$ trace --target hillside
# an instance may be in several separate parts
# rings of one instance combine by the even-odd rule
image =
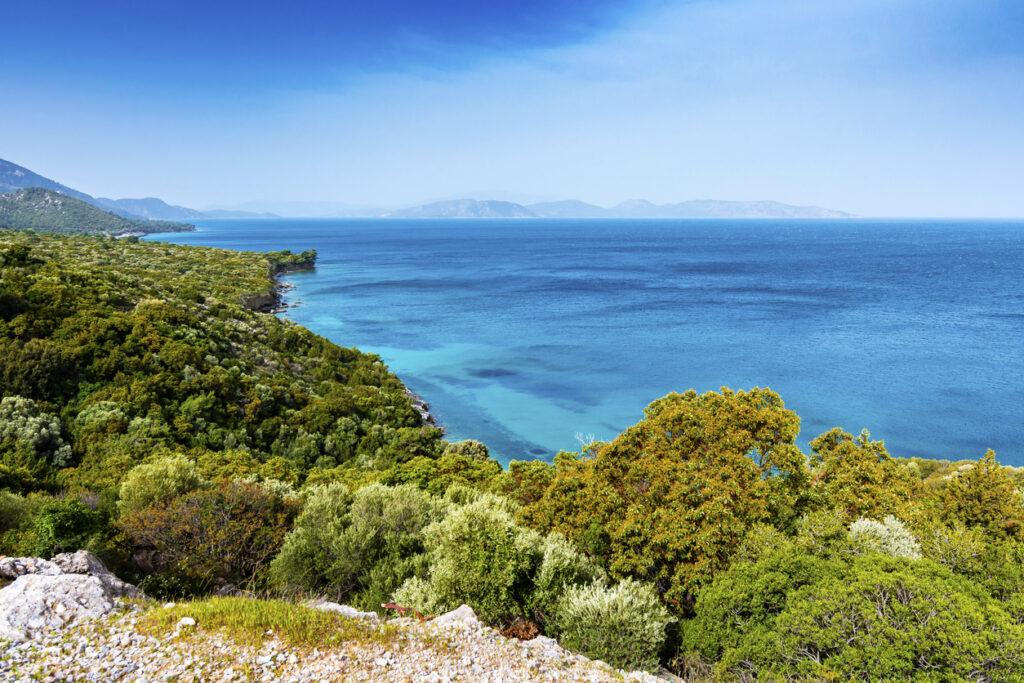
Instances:
[[[9,193],[32,187],[50,190],[90,203],[96,202],[91,196],[82,192],[75,190],[11,162],[0,159],[0,193]]]
[[[54,190],[39,188],[27,188],[8,194],[0,194],[0,228],[69,234],[106,234],[177,232],[194,230],[194,226],[176,222],[127,219],[96,207],[80,199]]]
[[[121,199],[97,198],[69,187],[11,162],[0,159],[0,193],[11,193],[30,188],[40,188],[50,190],[85,202],[104,211],[132,220],[184,221],[188,222],[204,218],[231,217],[247,218],[252,217],[264,217],[254,214],[225,216],[209,214],[185,207],[170,205],[160,199],[151,197],[140,199]],[[143,232],[157,232],[170,231],[149,229]]]

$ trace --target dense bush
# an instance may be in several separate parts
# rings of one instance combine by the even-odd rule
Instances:
[[[739,562],[720,576],[698,598],[696,617],[686,627],[683,647],[717,663],[718,676],[731,679],[898,680],[1015,680],[1024,675],[1024,629],[1012,620],[1006,608],[986,591],[926,560],[910,561],[871,553],[849,561],[814,558],[790,551],[773,554],[756,563]]]
[[[785,410],[778,394],[762,389],[736,393],[724,388],[722,392],[671,394],[649,405],[644,420],[598,451],[595,458],[559,459],[557,474],[541,500],[525,508],[522,518],[543,531],[557,530],[600,560],[612,575],[654,583],[659,593],[672,600],[687,601],[701,584],[726,565],[752,524],[774,518],[785,524],[804,503],[800,494],[807,481],[806,459],[794,445],[799,420],[793,411]]]
[[[995,460],[995,453],[989,449],[983,458],[965,471],[954,474],[942,496],[945,519],[951,522],[959,521],[969,527],[982,529],[995,538],[1016,538],[1022,534],[1021,521],[1024,517],[1024,504],[1012,478]]]
[[[618,668],[655,670],[659,664],[659,653],[666,639],[666,627],[673,621],[650,585],[641,584],[628,579],[610,588],[599,583],[569,588],[561,599],[557,621],[560,633],[559,640],[564,647],[594,659],[600,659]]]
[[[907,519],[913,499],[920,489],[920,481],[908,468],[891,458],[882,441],[871,441],[869,433],[865,430],[855,437],[839,428],[835,428],[811,440],[812,490],[820,507],[841,510],[848,522],[863,516],[877,519],[889,515]]]
[[[273,566],[274,578],[281,586],[330,596],[333,600],[350,602],[366,609],[378,609],[407,578],[426,573],[427,559],[424,553],[424,529],[443,515],[446,505],[418,488],[408,485],[394,487],[372,484],[351,494],[344,485],[334,484],[309,492],[304,508]]]
[[[100,530],[103,521],[100,515],[76,498],[71,497],[60,499],[53,499],[41,504],[21,538],[19,543],[21,552],[29,555],[47,558],[59,553],[70,552],[89,547],[90,541]]]
[[[456,509],[443,520],[426,529],[426,545],[430,560],[430,581],[437,604],[452,607],[466,602],[484,622],[499,623],[527,615],[527,607],[533,587],[533,575],[543,557],[543,539],[538,533],[518,525],[506,510],[485,498]]]
[[[183,456],[178,455],[158,459],[135,467],[126,476],[121,484],[118,505],[122,514],[129,515],[137,513],[154,504],[164,504],[176,497],[200,488],[204,482],[195,464]]]
[[[264,570],[279,551],[299,506],[297,499],[281,498],[252,483],[228,481],[178,496],[166,502],[157,502],[121,518],[120,525],[150,572],[175,574],[194,578],[197,585],[213,586],[217,583],[252,584],[260,579]]]
[[[312,253],[261,255],[156,243],[4,232],[0,249],[6,255],[0,268],[0,294],[3,298],[0,338],[0,483],[24,491],[55,489],[50,473],[34,471],[20,450],[37,454],[46,465],[60,468],[59,486],[77,491],[119,486],[126,472],[158,451],[185,452],[197,462],[207,453],[241,452],[256,464],[278,458],[288,463],[299,481],[310,472],[338,467],[384,471],[418,457],[431,463],[445,448],[439,430],[424,425],[398,381],[375,356],[339,347],[294,324],[247,308],[273,293],[272,270],[292,268],[313,257]]]
[[[40,411],[35,401],[19,396],[8,396],[0,399],[0,443],[11,441],[16,446],[22,446],[36,457],[56,467],[62,467],[70,464],[72,455],[71,447],[63,440],[60,421],[54,416]]]
[[[542,625],[552,624],[547,630],[552,632],[562,596],[566,590],[575,587],[600,583],[605,579],[603,570],[589,559],[581,554],[561,534],[553,533],[544,539],[542,558],[534,579],[534,586],[530,601],[531,613],[534,619]]]
[[[881,522],[865,518],[859,519],[850,525],[850,536],[855,547],[862,551],[883,553],[892,557],[911,559],[920,559],[921,555],[919,543],[901,521],[889,515]]]

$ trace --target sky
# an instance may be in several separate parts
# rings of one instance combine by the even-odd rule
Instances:
[[[663,203],[695,199],[758,200],[818,205],[868,216],[1024,217],[1024,1],[1007,0],[762,0],[431,2],[424,0],[228,2],[183,0],[29,3],[0,0],[0,156],[86,193],[110,197],[154,196],[190,207],[235,206],[257,201],[328,202],[387,208],[464,195],[528,201],[573,198],[607,206],[635,197]]]

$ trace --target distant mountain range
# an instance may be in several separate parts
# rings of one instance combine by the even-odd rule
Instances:
[[[29,187],[39,187],[67,195],[133,220],[193,221],[203,219],[240,218],[277,218],[281,216],[266,210],[274,209],[293,217],[374,218],[556,218],[574,219],[617,218],[846,218],[855,216],[846,212],[814,206],[796,206],[774,201],[743,201],[697,200],[658,205],[645,200],[630,200],[608,208],[573,200],[552,201],[526,204],[490,199],[457,199],[438,201],[390,211],[330,202],[279,202],[263,200],[241,205],[258,211],[225,209],[203,211],[168,204],[158,198],[128,199],[96,198],[63,185],[10,162],[0,159],[0,192],[10,192]]]
[[[795,206],[773,201],[744,201],[694,200],[671,204],[657,205],[645,200],[629,200],[609,209],[576,200],[567,200],[524,205],[503,201],[462,199],[449,201],[435,202],[383,214],[383,218],[559,218],[582,219],[606,218],[850,218],[854,214],[813,206]]]
[[[85,202],[93,206],[131,220],[186,221],[214,218],[277,218],[272,214],[267,214],[244,211],[202,211],[168,204],[158,198],[124,199],[95,198],[85,193],[73,189],[11,162],[0,159],[0,193],[9,193],[28,188],[40,188],[53,191]]]
[[[143,234],[161,232],[177,232],[194,230],[194,226],[178,222],[151,220],[129,219],[99,208],[76,197],[60,191],[38,187],[30,187],[7,193],[0,193],[0,228],[16,230],[31,230],[69,234]]]

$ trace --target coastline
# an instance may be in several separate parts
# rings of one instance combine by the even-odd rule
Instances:
[[[261,295],[254,298],[259,300],[259,306],[254,308],[246,302],[247,307],[260,312],[277,315],[285,313],[289,308],[296,308],[302,303],[300,299],[291,303],[285,301],[286,292],[297,290],[297,286],[293,283],[282,280],[282,276],[294,273],[315,270],[315,264],[282,269],[270,275],[273,282],[273,290],[266,295]],[[420,395],[412,391],[399,376],[404,392],[414,410],[419,414],[424,425],[439,429],[444,433],[448,432],[431,413],[429,403]],[[271,297],[268,301],[262,298],[267,296]]]

